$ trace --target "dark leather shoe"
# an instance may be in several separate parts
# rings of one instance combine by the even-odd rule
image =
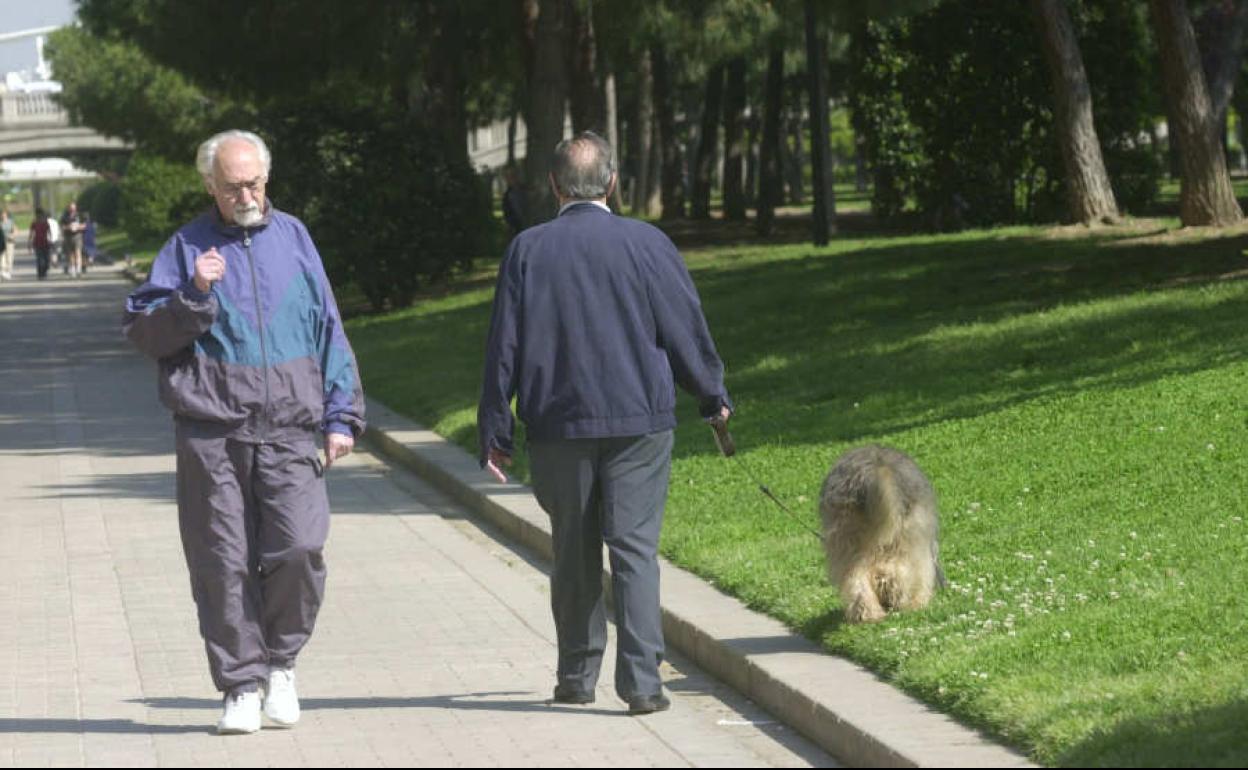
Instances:
[[[593,703],[595,700],[595,696],[594,692],[577,689],[560,684],[555,687],[553,698],[554,703],[564,704],[581,705]]]
[[[671,704],[669,699],[661,693],[660,694],[645,696],[635,696],[628,699],[629,708],[628,713],[631,715],[642,715],[667,710]]]

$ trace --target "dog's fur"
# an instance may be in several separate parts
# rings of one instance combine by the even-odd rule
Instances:
[[[820,498],[824,545],[830,582],[839,587],[847,622],[879,622],[888,611],[922,608],[930,601],[935,590],[946,582],[938,561],[938,513],[935,493],[930,482],[910,457],[895,449],[873,445],[850,450],[839,459],[825,479]]]

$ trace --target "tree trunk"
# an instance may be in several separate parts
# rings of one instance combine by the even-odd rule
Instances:
[[[661,128],[658,119],[651,122],[651,151],[649,157],[648,186],[644,210],[648,216],[655,217],[660,216],[662,209],[662,179],[663,161]]]
[[[710,203],[713,173],[718,154],[718,133],[724,84],[725,67],[722,63],[718,63],[710,69],[707,77],[705,97],[695,163],[695,172],[691,208],[692,219],[710,219]]]
[[[743,187],[744,157],[747,149],[744,134],[746,92],[745,85],[746,62],[743,57],[736,57],[727,64],[725,96],[723,115],[725,158],[723,176],[723,211],[725,220],[742,221],[746,219],[746,205]]]
[[[549,181],[549,160],[555,146],[563,137],[568,86],[566,68],[567,14],[564,0],[540,0],[534,40],[534,63],[529,88],[529,109],[525,119],[528,133],[525,162],[526,224],[531,225],[549,220],[556,215],[556,203]]]
[[[652,182],[652,161],[654,128],[653,77],[652,62],[649,50],[641,52],[638,64],[637,81],[637,114],[634,127],[635,134],[636,180],[633,190],[632,210],[635,215],[652,216],[656,213],[650,208]]]
[[[507,157],[506,166],[510,167],[514,167],[516,162],[515,151],[516,140],[518,128],[518,111],[513,107],[509,117],[507,131]]]
[[[789,191],[788,201],[793,205],[803,205],[805,197],[804,182],[803,176],[805,161],[802,132],[802,121],[800,113],[795,111],[789,113],[783,122],[784,130],[781,141],[782,163]]]
[[[682,155],[680,144],[675,127],[675,108],[668,55],[663,45],[655,44],[652,48],[652,57],[654,84],[654,99],[658,125],[657,147],[662,159],[661,183],[662,199],[662,219],[667,220],[685,217],[684,190],[681,165]]]
[[[831,149],[827,89],[827,64],[826,39],[819,26],[815,0],[805,0],[806,44],[812,166],[812,238],[815,245],[826,245],[831,233],[835,231],[835,203],[833,161]]]
[[[1180,219],[1184,226],[1225,226],[1238,222],[1243,216],[1233,192],[1223,151],[1213,129],[1214,115],[1205,82],[1190,17],[1185,0],[1150,0],[1150,14],[1158,42],[1168,110],[1173,119],[1170,128],[1177,135],[1182,174],[1180,192]]]
[[[571,16],[569,25],[572,30],[568,71],[570,76],[570,110],[574,134],[589,130],[602,136],[606,135],[606,105],[602,80],[598,65],[592,2],[587,2],[580,8],[577,3],[569,3]]]
[[[440,143],[448,157],[457,162],[468,163],[467,129],[465,99],[465,80],[463,68],[464,24],[462,9],[458,3],[430,4],[426,10],[425,19],[434,36],[424,68],[425,76],[421,101],[421,109],[429,123],[439,137]]]
[[[1235,86],[1241,71],[1245,33],[1248,28],[1248,0],[1237,0],[1233,2],[1221,2],[1209,6],[1202,16],[1198,44],[1202,57],[1202,66],[1206,76],[1214,117],[1215,130],[1225,131],[1229,107],[1235,92]]]
[[[782,186],[779,151],[781,142],[780,131],[783,91],[783,67],[784,47],[778,40],[770,44],[763,124],[763,133],[760,150],[760,186],[756,225],[758,234],[764,236],[772,234],[774,227],[775,209],[781,198]]]
[[[855,191],[859,193],[864,193],[868,192],[870,184],[870,176],[866,153],[866,139],[855,131]]]
[[[614,72],[609,65],[603,67],[604,75],[604,90],[606,109],[606,122],[607,140],[610,144],[616,159],[617,180],[609,201],[612,209],[618,213],[623,209],[621,173],[621,150],[619,142],[619,125],[616,82]]]
[[[1098,222],[1109,223],[1117,220],[1119,214],[1113,191],[1104,164],[1094,124],[1091,94],[1079,46],[1064,0],[1031,0],[1034,15],[1041,32],[1055,98],[1056,129],[1064,163],[1070,216],[1074,221],[1089,225]]]
[[[746,164],[744,190],[744,197],[747,207],[757,207],[758,203],[759,178],[759,162],[761,138],[760,134],[761,122],[756,114],[747,115],[748,138],[746,148]]]

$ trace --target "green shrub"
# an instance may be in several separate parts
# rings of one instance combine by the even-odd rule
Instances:
[[[355,282],[375,310],[408,306],[419,290],[471,266],[473,258],[495,250],[498,226],[492,216],[488,190],[466,162],[455,162],[439,143],[436,133],[405,113],[382,106],[341,106],[331,112],[320,104],[291,110],[269,125],[275,165],[270,185],[275,201],[305,221],[335,283]]]
[[[119,223],[121,199],[121,187],[118,183],[110,181],[102,181],[93,184],[84,189],[78,197],[79,209],[90,214],[93,220],[98,224],[110,227],[116,227]]]
[[[120,224],[132,239],[140,242],[165,238],[203,209],[209,203],[199,176],[192,165],[173,163],[158,157],[136,152],[129,165],[121,186]]]

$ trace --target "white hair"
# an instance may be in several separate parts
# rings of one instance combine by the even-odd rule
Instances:
[[[264,168],[264,175],[268,177],[271,167],[271,155],[264,141],[257,134],[247,131],[234,129],[221,132],[211,137],[199,146],[196,156],[196,168],[207,185],[212,188],[214,184],[215,174],[215,163],[218,150],[221,144],[228,140],[239,139],[250,142],[257,150]]]

